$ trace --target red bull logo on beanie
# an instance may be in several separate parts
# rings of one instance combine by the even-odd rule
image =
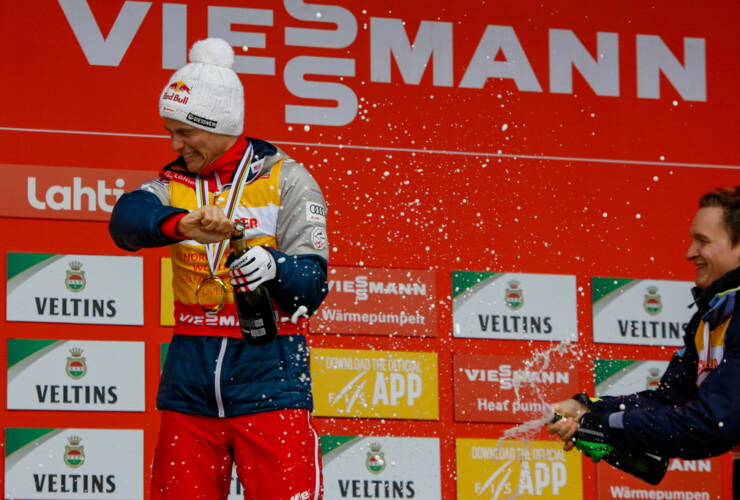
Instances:
[[[184,105],[188,102],[191,91],[190,87],[185,84],[181,79],[170,84],[167,88],[163,97],[164,99],[176,102]]]
[[[177,93],[184,92],[188,94],[190,94],[190,90],[191,90],[183,81],[179,80],[173,83],[167,88]]]

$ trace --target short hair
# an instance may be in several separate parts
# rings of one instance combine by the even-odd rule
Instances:
[[[731,244],[733,248],[740,244],[740,186],[731,187],[718,188],[706,193],[700,198],[699,205],[701,208],[710,207],[720,207],[724,213],[723,221],[729,233]]]

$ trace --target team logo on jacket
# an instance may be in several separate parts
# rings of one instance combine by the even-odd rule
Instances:
[[[662,308],[661,296],[657,294],[658,288],[654,286],[650,286],[646,288],[648,292],[645,296],[643,304],[644,309],[648,314],[652,315],[656,315],[661,312]]]
[[[366,466],[369,471],[374,474],[380,474],[384,470],[386,465],[386,461],[384,456],[384,452],[381,452],[381,445],[377,443],[371,443],[370,446],[371,451],[367,453]]]
[[[69,445],[65,445],[64,462],[71,468],[79,468],[85,462],[84,446],[80,445],[81,440],[82,438],[78,436],[70,436],[68,439]]]
[[[320,227],[316,227],[312,232],[312,242],[314,247],[318,250],[322,250],[327,245],[328,241],[327,235],[325,230]]]
[[[326,218],[327,210],[325,206],[319,203],[312,202],[306,201],[306,221],[309,222],[322,224],[326,224]]]
[[[513,310],[519,310],[523,305],[524,299],[522,290],[519,288],[520,284],[517,280],[512,280],[508,282],[508,287],[505,292],[505,302],[508,307]]]
[[[81,271],[82,263],[77,261],[69,262],[70,270],[66,272],[65,286],[73,293],[77,293],[83,290],[86,283],[85,272]]]
[[[82,378],[86,373],[85,357],[82,357],[83,350],[79,348],[72,348],[70,351],[71,357],[67,357],[66,372],[69,377],[75,380]]]
[[[250,172],[250,176],[253,176],[260,172],[264,164],[264,159],[261,159],[257,161],[253,161],[249,166]]]

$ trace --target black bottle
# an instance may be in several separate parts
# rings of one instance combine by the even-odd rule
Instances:
[[[277,336],[278,330],[274,307],[268,290],[263,284],[256,289],[252,291],[238,291],[234,287],[233,292],[234,300],[243,338],[249,345],[263,345],[269,343]],[[237,220],[234,224],[234,232],[230,241],[233,258],[237,258],[246,253],[249,248],[244,237],[245,225]]]
[[[615,446],[607,442],[604,434],[601,430],[596,418],[590,413],[586,413],[580,419],[579,426],[572,439],[576,448],[595,463],[602,459],[607,463],[644,481],[652,485],[657,485],[663,478],[667,471],[669,463],[669,459],[639,451]],[[551,422],[558,420],[563,417],[556,413]]]

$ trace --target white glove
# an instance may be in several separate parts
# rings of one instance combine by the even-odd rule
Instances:
[[[231,277],[230,284],[238,290],[243,291],[245,287],[249,291],[254,291],[262,284],[275,278],[277,271],[277,267],[274,258],[270,252],[264,248],[259,246],[255,246],[250,248],[247,252],[230,264],[230,269],[229,274]]]

